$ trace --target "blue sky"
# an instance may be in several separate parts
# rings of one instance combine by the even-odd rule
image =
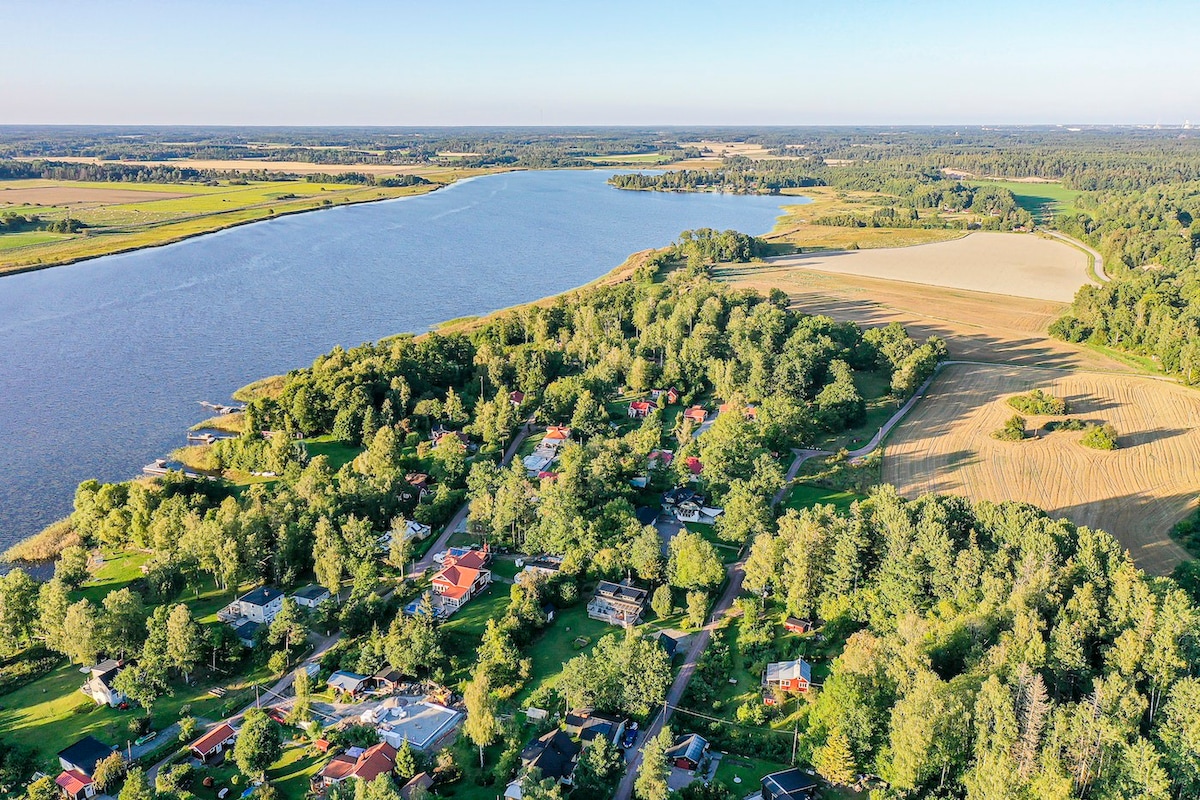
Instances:
[[[0,13],[0,123],[194,124],[581,125],[1060,123],[1200,122],[1200,2],[921,2],[756,2],[622,2],[492,2],[335,0],[191,0],[40,0],[4,3]]]

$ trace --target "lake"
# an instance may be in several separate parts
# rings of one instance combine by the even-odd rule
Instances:
[[[336,345],[352,346],[400,332],[423,332],[440,321],[492,311],[570,289],[602,275],[637,250],[669,244],[681,230],[708,227],[762,234],[771,228],[781,204],[803,202],[802,198],[620,191],[605,184],[612,171],[536,171],[481,177],[421,196],[294,215],[211,234],[175,244],[0,279],[0,550],[69,513],[75,486],[84,479],[121,480],[135,476],[143,465],[185,443],[185,429],[208,416],[197,401],[226,401],[233,390],[253,380],[306,365]]]

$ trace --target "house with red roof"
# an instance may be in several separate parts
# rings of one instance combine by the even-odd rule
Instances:
[[[753,405],[746,405],[742,407],[742,412],[745,418],[751,420],[757,420],[757,407]],[[725,413],[733,407],[730,403],[723,403],[718,408],[718,413],[721,414]]]
[[[628,408],[628,417],[635,419],[642,419],[648,416],[655,407],[651,402],[644,400],[636,400],[630,402]]]
[[[564,442],[570,439],[572,431],[570,427],[552,425],[547,427],[546,433],[543,440],[550,442]]]
[[[699,458],[690,455],[685,461],[685,465],[688,471],[694,479],[698,478],[701,474],[703,470],[703,465]]]
[[[684,418],[698,424],[703,424],[707,419],[707,412],[702,406],[691,406],[683,412]]]
[[[666,404],[671,405],[678,403],[682,394],[674,387],[665,390],[659,389],[655,389],[651,390],[651,398],[656,401],[665,395],[665,400]]]
[[[387,743],[381,742],[358,753],[359,748],[352,748],[335,756],[323,767],[314,780],[314,786],[322,793],[330,787],[349,779],[354,779],[369,782],[381,775],[390,773],[394,769],[397,754],[397,750]]]
[[[491,571],[485,568],[490,558],[490,553],[486,545],[482,550],[472,550],[460,555],[447,555],[443,563],[443,568],[432,578],[431,587],[440,600],[441,605],[447,615],[459,609],[486,588],[492,581]]]
[[[509,401],[513,408],[519,408],[524,403],[526,395],[523,391],[516,391],[510,392]]]
[[[214,760],[218,760],[224,753],[236,740],[236,732],[228,723],[222,723],[193,742],[189,746],[190,752],[203,763],[207,764]]]
[[[669,467],[673,461],[674,457],[674,453],[669,450],[657,449],[650,452],[647,458],[647,465],[648,469],[663,468]]]
[[[62,771],[57,777],[55,783],[69,800],[84,800],[98,795],[98,789],[91,777],[76,769]]]

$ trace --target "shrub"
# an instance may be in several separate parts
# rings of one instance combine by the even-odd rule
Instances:
[[[1086,431],[1080,441],[1082,445],[1094,449],[1111,451],[1118,448],[1118,437],[1115,428],[1110,424],[1092,425]]]
[[[1027,414],[1060,416],[1068,413],[1068,403],[1062,399],[1049,394],[1041,389],[1035,389],[1028,393],[1019,395],[1008,398],[1007,403],[1019,412]]]
[[[1086,430],[1090,424],[1083,420],[1076,418],[1065,418],[1067,419],[1050,421],[1044,425],[1044,429],[1048,432],[1060,430],[1073,431]]]
[[[993,438],[1004,441],[1020,441],[1024,439],[1026,434],[1025,428],[1026,420],[1019,415],[1014,415],[999,429],[992,433]]]

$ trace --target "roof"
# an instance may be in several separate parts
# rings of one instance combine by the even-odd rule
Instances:
[[[71,769],[60,773],[56,779],[55,783],[66,792],[71,795],[76,795],[83,791],[86,787],[94,782],[89,776],[75,769]]]
[[[469,569],[480,569],[487,563],[489,556],[488,552],[482,550],[472,549],[460,555],[451,554],[447,559],[447,561],[453,560],[453,565]]]
[[[389,772],[394,768],[397,751],[390,745],[381,742],[367,749],[358,759],[352,774],[355,777],[368,782],[373,780],[380,775]]]
[[[406,678],[405,674],[390,666],[386,665],[372,676],[376,681],[383,681],[391,683],[398,683],[402,681]]]
[[[564,721],[564,726],[568,733],[576,736],[585,742],[590,741],[598,736],[603,736],[611,740],[621,724],[620,720],[606,715],[597,713],[592,709],[583,709],[568,713]]]
[[[248,641],[252,641],[257,635],[263,625],[244,618],[230,624],[230,626],[240,639]]]
[[[420,772],[407,782],[400,790],[400,794],[403,800],[410,800],[415,789],[419,787],[425,789],[429,789],[433,784],[433,779],[428,772]]]
[[[656,449],[650,452],[647,458],[649,464],[653,466],[656,461],[665,466],[671,464],[674,458],[674,453],[669,450]]]
[[[456,598],[468,592],[480,575],[480,570],[451,565],[445,568],[431,579],[433,583],[444,585],[441,593]]]
[[[544,439],[555,439],[562,440],[569,439],[571,435],[571,428],[566,426],[548,426]]]
[[[793,661],[776,662],[768,664],[766,670],[766,681],[771,682],[779,682],[793,680],[799,678],[807,682],[811,682],[811,665],[803,659],[798,659]]]
[[[772,796],[785,795],[790,795],[794,793],[809,790],[819,785],[818,778],[797,768],[785,770],[770,774],[762,778],[761,782],[764,789],[769,789]]]
[[[678,646],[678,641],[663,631],[660,630],[655,638],[657,642],[665,651],[670,659],[674,657]]]
[[[519,390],[510,392],[509,397],[510,401],[514,402],[519,404],[523,402],[525,398],[525,393]]]
[[[237,734],[228,723],[223,723],[191,743],[189,747],[202,755],[206,755],[218,748],[221,744]]]
[[[337,755],[328,762],[319,774],[323,777],[334,780],[339,780],[350,777],[370,782],[380,775],[391,771],[395,767],[396,749],[385,743],[380,742],[362,752],[356,757],[352,756],[350,751]]]
[[[671,759],[680,758],[685,758],[690,761],[698,763],[703,756],[704,752],[708,747],[708,742],[702,736],[692,733],[679,738],[673,746],[666,751],[666,756]]]
[[[107,757],[114,749],[92,736],[88,735],[77,741],[57,754],[59,758],[88,775],[92,774],[97,763]]]
[[[635,515],[639,523],[643,525],[653,524],[658,516],[658,510],[648,506],[640,507],[635,510]]]
[[[647,596],[647,590],[626,584],[620,584],[602,580],[598,585],[596,591],[596,596],[633,603],[639,603],[644,602]]]
[[[245,603],[260,606],[265,606],[274,600],[282,596],[282,592],[270,586],[262,586],[250,591],[238,598],[238,603]]]
[[[582,748],[563,729],[556,729],[531,742],[521,753],[522,762],[527,766],[540,769],[544,777],[561,779],[571,774],[574,768],[574,760]]]
[[[650,409],[651,405],[648,401],[641,400],[639,401],[631,401],[629,405],[630,408],[636,411],[646,411]]]
[[[692,456],[694,457],[688,457],[685,462],[688,470],[694,475],[699,475],[703,470],[703,465],[699,458]]]
[[[692,406],[685,410],[684,415],[685,418],[693,419],[694,418],[703,421],[707,419],[707,412],[703,407],[697,406]]]
[[[351,672],[339,670],[331,674],[326,684],[331,687],[348,691],[356,691],[367,678],[364,676]]]
[[[310,584],[294,591],[293,596],[303,598],[309,600],[316,600],[321,598],[330,596],[329,592],[325,587],[313,584]]]

